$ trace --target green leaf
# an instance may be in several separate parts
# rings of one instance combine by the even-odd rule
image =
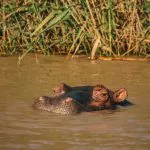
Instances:
[[[31,35],[31,36],[35,35],[35,33],[41,29],[54,15],[56,13],[53,11],[39,24],[39,25]]]
[[[43,32],[49,28],[50,28],[55,25],[55,24],[61,20],[68,14],[69,10],[68,8],[67,10],[65,10],[57,15],[56,17],[52,19],[47,27],[43,30],[41,31]],[[53,17],[56,12],[53,12],[49,14],[42,22],[35,30],[31,35],[32,36],[40,29]]]

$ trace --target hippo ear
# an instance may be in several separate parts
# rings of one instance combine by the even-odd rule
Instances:
[[[60,83],[59,87],[63,87],[62,88],[66,86],[68,86],[64,83]]]
[[[61,83],[60,85],[55,88],[54,87],[53,93],[58,96],[65,93],[69,92],[71,90],[71,86],[70,88],[67,84],[64,83]]]
[[[71,89],[72,88],[68,85],[64,83],[61,83],[61,87],[65,92],[69,92]]]
[[[116,102],[121,102],[125,100],[126,100],[127,96],[128,96],[127,91],[125,88],[122,88],[114,92],[114,96],[113,94],[114,100]]]

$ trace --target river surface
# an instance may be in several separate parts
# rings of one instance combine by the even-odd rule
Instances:
[[[23,59],[20,66],[17,65],[18,57],[0,57],[0,149],[3,150],[71,150],[150,150],[150,62],[128,61],[92,61],[85,59],[79,59],[67,60],[63,57],[43,56],[39,56],[37,62],[34,56],[28,56]],[[96,111],[91,113],[87,112],[72,116],[56,114],[44,111],[36,110],[32,108],[32,104],[35,98],[42,95],[52,95],[52,89],[62,82],[64,82],[72,86],[87,85],[93,85],[101,83],[113,90],[116,90],[124,86],[128,91],[128,100],[134,103],[135,105],[128,107],[120,107],[115,111]]]

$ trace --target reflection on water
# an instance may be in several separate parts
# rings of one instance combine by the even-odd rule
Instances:
[[[150,148],[150,92],[150,62],[137,62],[115,61],[95,61],[94,63],[84,59],[76,59],[69,61],[62,57],[48,57],[40,56],[39,61],[37,65],[34,57],[31,56],[24,59],[20,67],[17,66],[17,58],[13,57],[7,58],[0,58],[0,118],[0,149],[22,149],[51,150],[55,149],[66,150],[76,150],[80,149],[85,150],[118,150],[145,150]],[[136,104],[134,106],[126,108],[119,108],[116,112],[103,111],[88,113],[82,113],[79,115],[69,116],[65,116],[42,111],[32,109],[31,105],[32,105],[34,98],[35,98],[41,95],[49,95],[54,87],[62,81],[74,86],[81,85],[93,85],[101,83],[114,90],[124,87],[127,88],[129,95],[129,100]]]

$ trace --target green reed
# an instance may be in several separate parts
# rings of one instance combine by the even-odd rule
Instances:
[[[30,52],[35,53],[39,53],[47,55],[50,54],[64,54],[73,56],[76,54],[85,54],[90,55],[92,59],[96,56],[128,56],[132,55],[145,56],[149,56],[150,52],[150,30],[149,26],[150,20],[150,2],[147,0],[115,0],[117,1],[109,0],[50,0],[42,0],[38,1],[34,0],[13,0],[9,1],[3,0],[0,4],[0,54],[2,55],[6,54],[10,55],[19,54],[19,61],[27,54]]]

